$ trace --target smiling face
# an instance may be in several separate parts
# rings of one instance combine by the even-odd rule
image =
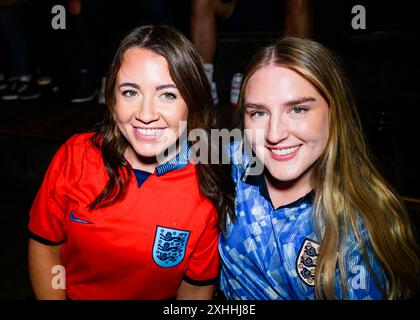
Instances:
[[[164,57],[146,49],[140,48],[131,48],[125,52],[121,67],[117,75],[115,87],[115,101],[114,116],[119,129],[130,144],[124,155],[133,167],[153,171],[158,164],[156,157],[174,144],[186,128],[185,123],[188,117],[188,108],[170,75],[167,62]],[[180,125],[180,121],[184,121],[184,125]]]
[[[274,179],[280,182],[298,182],[301,187],[311,188],[311,175],[314,164],[325,148],[329,133],[329,110],[327,102],[310,82],[291,69],[274,65],[267,65],[254,73],[249,79],[245,88],[244,105],[244,125],[249,137],[252,132],[254,138],[259,136],[255,134],[255,130],[263,130],[264,134],[260,141],[252,141],[252,147],[258,157],[264,164],[266,168]]]

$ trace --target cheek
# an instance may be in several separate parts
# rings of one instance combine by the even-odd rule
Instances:
[[[188,108],[186,107],[184,107],[179,117],[180,121],[187,121],[188,119]]]
[[[249,130],[253,130],[264,128],[264,123],[261,119],[257,120],[250,118],[250,116],[245,115],[244,120],[244,128]]]
[[[253,139],[253,136],[252,129],[247,128],[245,129],[244,130],[244,139],[245,137],[247,141],[250,142],[251,145],[253,150],[255,150],[255,139]]]
[[[179,105],[168,111],[166,112],[161,112],[162,115],[166,120],[170,126],[176,128],[180,127],[180,121],[184,122],[188,120],[188,108],[184,105]]]
[[[249,117],[245,117],[244,122],[244,129],[245,133],[249,140],[255,142],[255,144],[260,145],[260,144],[264,145],[265,139],[266,126],[266,122],[261,119],[253,121]]]
[[[260,135],[261,130],[256,127],[250,126],[245,125],[244,133],[246,138],[250,142],[254,149],[255,146],[260,146],[261,144],[264,145],[264,134]]]
[[[255,153],[258,159],[263,163],[264,163],[265,151],[265,139],[264,130],[257,128],[248,128],[244,130],[244,137],[250,144],[252,149]]]
[[[116,105],[115,107],[113,116],[115,121],[118,123],[124,123],[129,121],[131,117],[131,114],[127,109],[120,105]]]
[[[318,152],[322,152],[324,149],[328,140],[329,134],[329,126],[327,117],[323,117],[315,121],[311,122],[304,125],[300,128],[300,130],[307,140],[307,142],[312,146],[310,147]]]
[[[329,128],[328,124],[322,128],[323,130],[323,131],[320,138],[320,142],[322,150],[322,152],[325,148],[328,141],[329,135]]]

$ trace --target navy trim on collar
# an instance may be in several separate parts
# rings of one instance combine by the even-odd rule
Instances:
[[[157,166],[155,170],[157,175],[160,176],[171,171],[185,167],[189,162],[190,156],[190,148],[187,142],[183,142],[180,147],[180,151],[177,155],[166,162],[158,166]]]
[[[274,208],[269,193],[266,181],[265,182],[264,173],[259,175],[245,175],[240,179],[246,183],[258,187],[261,195],[267,199],[271,204],[271,205],[274,210],[278,210],[283,208],[298,207],[301,203],[305,202],[312,203],[316,192],[312,190],[305,195],[298,199],[288,204],[283,205],[277,208]]]
[[[142,170],[138,169],[133,169],[136,179],[138,187],[140,188],[145,181],[149,178],[152,173]]]
[[[289,204],[283,205],[275,209],[275,210],[279,210],[285,208],[297,207],[301,205],[301,204],[305,202],[311,204],[313,203],[313,200],[315,195],[315,191],[313,190],[312,190],[305,195]]]
[[[241,180],[246,183],[258,187],[261,195],[271,202],[271,201],[266,183],[264,176],[264,174],[256,175],[245,175],[245,173],[241,179]]]

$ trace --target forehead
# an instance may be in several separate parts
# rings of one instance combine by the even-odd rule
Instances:
[[[163,76],[169,76],[169,71],[168,64],[166,60],[163,56],[156,53],[148,49],[135,47],[129,49],[124,53],[120,69],[118,73],[119,76],[124,76],[124,75],[132,77],[135,76],[140,76],[146,74],[150,75],[150,74]]]
[[[256,71],[248,80],[245,90],[245,96],[246,100],[274,98],[284,100],[295,99],[304,96],[312,96],[316,98],[320,96],[317,89],[310,82],[295,71],[283,66],[273,65],[267,65]]]
[[[123,63],[125,62],[129,63],[130,62],[135,62],[152,59],[158,61],[160,60],[162,63],[166,63],[165,59],[162,55],[158,54],[153,51],[149,49],[138,47],[133,47],[126,50],[123,56]]]

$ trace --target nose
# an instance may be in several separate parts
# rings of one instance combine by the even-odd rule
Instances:
[[[153,102],[151,98],[145,97],[140,104],[138,109],[135,115],[136,119],[146,124],[153,122],[159,119],[159,114],[156,109],[156,107]]]
[[[289,125],[286,119],[280,115],[278,115],[274,117],[271,117],[268,126],[265,136],[266,142],[269,144],[274,145],[279,143],[283,141],[288,138],[289,134]]]

